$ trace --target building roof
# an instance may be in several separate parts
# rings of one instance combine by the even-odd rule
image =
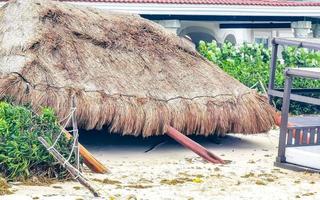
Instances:
[[[276,6],[274,7],[283,6],[320,6],[320,2],[303,1],[277,0],[58,0],[56,1],[87,3],[91,3],[89,2],[96,3],[131,3],[164,4],[197,4],[218,5],[228,5],[261,6]],[[0,0],[0,2],[5,2],[9,0],[7,0]]]
[[[263,6],[320,6],[320,2],[316,2],[304,1],[305,2],[298,1],[276,0],[69,0],[67,1],[74,2],[96,2],[117,3],[149,3],[170,4],[200,4],[221,5],[244,5]],[[65,1],[67,0],[63,0],[61,1]]]
[[[208,20],[207,16],[222,16],[233,17],[237,16],[248,17],[269,17],[273,18],[278,17],[290,17],[290,19],[284,18],[281,21],[294,21],[293,17],[307,17],[320,18],[320,2],[288,0],[54,0],[65,2],[76,5],[87,6],[104,10],[108,10],[132,13],[144,16],[152,16],[154,20],[163,18],[158,16],[167,16],[166,19],[172,18],[177,19],[193,20],[197,17],[205,16],[204,20]],[[6,2],[9,0],[0,0],[0,6]],[[257,18],[253,18],[248,21],[255,21]],[[182,16],[189,16],[189,18],[185,18]],[[277,18],[277,21],[281,18]],[[305,20],[304,18],[299,20]]]

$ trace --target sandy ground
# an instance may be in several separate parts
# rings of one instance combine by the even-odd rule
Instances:
[[[276,157],[278,136],[278,131],[274,130],[267,134],[263,134],[254,136],[230,135],[222,139],[219,145],[202,138],[196,138],[200,143],[224,159],[232,162],[225,165],[215,165],[204,162],[201,158],[172,141],[166,143],[147,153],[143,153],[149,146],[163,138],[140,139],[132,138],[122,140],[121,137],[110,138],[102,136],[102,134],[93,136],[89,134],[80,141],[101,161],[111,170],[111,174],[102,175],[92,174],[87,169],[85,173],[102,197],[97,199],[150,199],[154,200],[161,199],[195,199],[199,200],[222,199],[257,199],[261,200],[278,199],[320,199],[320,174],[313,174],[291,171],[274,167],[273,163]],[[80,183],[71,182],[57,183],[47,186],[25,186],[16,183],[12,185],[13,195],[0,197],[6,200],[15,199],[19,200],[36,199],[52,200],[57,199],[95,199]]]

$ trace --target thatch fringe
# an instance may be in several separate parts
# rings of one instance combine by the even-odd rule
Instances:
[[[231,133],[258,133],[268,131],[273,124],[274,110],[267,102],[266,98],[253,91],[243,94],[236,98],[231,95],[202,96],[190,98],[176,97],[171,99],[143,98],[122,94],[107,94],[102,91],[88,91],[78,90],[71,88],[56,88],[49,85],[34,86],[29,83],[22,77],[15,73],[4,79],[0,79],[0,98],[9,95],[15,97],[16,103],[30,103],[34,110],[38,110],[42,106],[49,106],[55,109],[62,120],[69,112],[68,108],[71,104],[72,95],[76,96],[78,105],[77,116],[80,123],[80,127],[87,129],[100,129],[105,126],[112,132],[116,133],[147,136],[154,135],[162,135],[166,130],[166,125],[170,125],[174,127],[178,130],[186,134],[196,134],[203,135]]]

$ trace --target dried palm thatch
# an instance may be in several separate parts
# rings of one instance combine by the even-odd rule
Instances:
[[[166,131],[166,125],[171,125],[185,134],[198,134],[207,135],[217,133],[222,134],[230,132],[245,133],[255,133],[267,131],[273,124],[273,109],[268,104],[266,99],[243,85],[206,60],[188,45],[173,34],[168,32],[156,24],[135,15],[102,11],[88,8],[71,6],[63,3],[44,0],[12,0],[0,10],[0,97],[12,96],[17,103],[30,103],[35,110],[40,106],[50,106],[54,108],[61,119],[67,115],[72,95],[76,95],[78,104],[77,116],[81,127],[88,129],[107,127],[111,132],[146,136],[162,134]]]

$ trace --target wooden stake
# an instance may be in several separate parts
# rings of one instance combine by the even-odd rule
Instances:
[[[92,194],[96,197],[99,197],[99,195],[95,190],[88,182],[80,171],[73,166],[53,147],[54,148],[50,148],[50,146],[47,142],[46,140],[41,137],[38,137],[38,139],[46,148],[53,157],[64,167],[68,170],[68,171],[77,181],[88,189],[89,189]]]

